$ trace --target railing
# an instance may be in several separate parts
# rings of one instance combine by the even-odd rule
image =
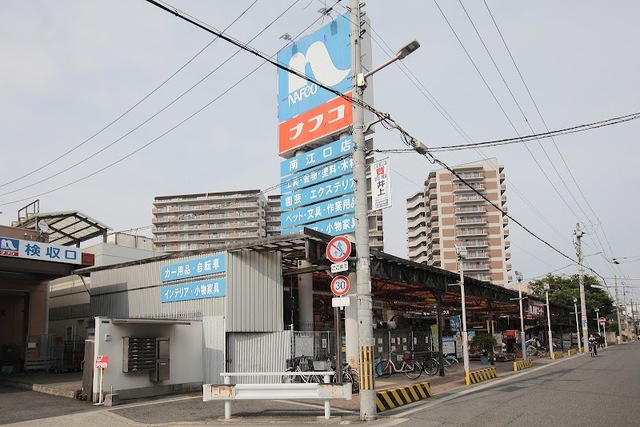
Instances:
[[[324,377],[324,383],[286,382],[251,384],[231,384],[231,377],[242,377],[256,376],[281,378],[291,376],[308,376],[310,372],[268,372],[258,373],[254,372],[236,373],[221,373],[224,383],[223,385],[203,384],[203,401],[224,400],[225,414],[225,419],[231,419],[231,401],[247,399],[256,400],[291,399],[324,399],[325,419],[330,419],[331,414],[330,399],[340,398],[350,400],[352,396],[351,384],[335,384],[330,382],[331,376],[336,373],[332,371],[313,372],[314,375],[320,375]]]

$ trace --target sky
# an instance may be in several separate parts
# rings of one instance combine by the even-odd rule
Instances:
[[[639,112],[640,3],[634,0],[610,2],[577,0],[524,2],[504,1],[377,1],[363,7],[371,22],[374,65],[383,63],[414,38],[422,45],[415,53],[377,73],[373,79],[374,105],[428,147],[439,161],[451,166],[494,157],[505,167],[512,268],[523,273],[525,282],[543,277],[548,273],[573,275],[578,272],[574,233],[577,223],[585,233],[582,242],[585,266],[594,269],[615,296],[616,277],[619,297],[640,302],[640,237],[637,214],[640,209],[637,136],[640,132],[639,119],[569,134],[506,145],[453,151],[439,148],[509,138],[575,127]],[[279,184],[279,157],[277,151],[277,80],[274,66],[142,0],[78,1],[0,1],[0,148],[0,224],[10,225],[21,208],[38,199],[41,212],[78,210],[116,230],[151,236],[152,204],[154,196],[254,189],[268,190]],[[232,1],[176,0],[169,5],[271,57],[285,46],[284,33],[300,39],[346,11],[347,1],[241,0]],[[390,159],[393,206],[384,211],[385,252],[407,258],[405,200],[420,190],[429,172],[441,168],[416,153],[377,153],[376,158]],[[398,132],[377,126],[373,145],[380,151],[406,148]],[[333,6],[330,18],[317,11]]]

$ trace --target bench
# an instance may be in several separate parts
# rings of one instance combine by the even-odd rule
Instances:
[[[220,373],[225,384],[203,384],[203,401],[223,400],[225,405],[225,419],[231,419],[231,401],[247,399],[262,400],[285,399],[323,399],[325,404],[325,419],[330,419],[330,400],[338,398],[350,400],[352,396],[351,384],[335,384],[330,382],[331,377],[336,373],[332,371],[312,372],[317,376],[323,376],[324,383],[302,382],[269,383],[255,384],[231,384],[231,378],[242,377],[281,377],[309,376],[310,372],[273,372],[257,373],[253,372],[237,373]]]

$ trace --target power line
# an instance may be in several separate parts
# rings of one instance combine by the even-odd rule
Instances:
[[[218,96],[191,115],[153,140],[123,157],[92,173],[71,182],[33,196],[0,204],[2,206],[25,201],[51,193],[70,186],[87,179],[117,164],[133,155],[152,144],[186,122],[212,104],[237,86],[260,68],[265,63],[263,63],[245,76]],[[8,195],[33,186],[48,180],[81,164],[122,140],[157,116],[191,91],[225,64],[239,53],[243,49],[239,49],[195,84],[188,89],[164,107],[135,127],[105,147],[71,166],[57,173],[39,181],[16,190],[0,194],[0,196]],[[296,0],[276,18],[251,39],[252,42],[265,31],[301,0]],[[301,32],[306,31],[317,22],[321,18],[318,18]]]
[[[79,144],[46,163],[27,173],[10,181],[0,184],[0,188],[4,187],[32,175],[37,172],[47,167],[73,152],[95,138],[116,123],[150,97],[161,88],[165,85],[190,64],[218,39],[217,36],[207,44],[159,85],[150,92],[135,103],[112,121]],[[224,29],[226,31],[242,17],[256,4],[258,0],[256,0],[250,5]],[[27,186],[11,192],[0,194],[1,196],[13,193],[29,187]],[[33,184],[35,185],[55,176],[55,174]],[[57,173],[65,172],[78,164],[64,170]],[[95,154],[101,153],[102,149]],[[84,160],[88,160],[91,156]]]

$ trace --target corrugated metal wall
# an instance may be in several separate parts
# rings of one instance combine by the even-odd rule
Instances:
[[[226,336],[228,340],[227,359],[228,363],[227,372],[283,372],[287,369],[285,361],[290,352],[292,332],[287,331],[268,333],[230,333]],[[281,381],[281,374],[273,378],[267,377],[239,377],[231,381],[238,383],[276,383]]]
[[[226,274],[226,297],[161,303],[161,287],[167,285],[161,282],[161,269],[165,266],[198,259],[212,254],[202,254],[133,266],[114,268],[93,272],[91,278],[91,316],[122,317],[165,317],[195,320],[200,320],[205,316],[224,316],[226,320],[226,330],[251,332],[274,331],[283,331],[283,300],[281,265],[281,257],[279,253],[260,253],[251,251],[227,253]],[[203,280],[204,276],[170,283],[186,283]]]
[[[225,341],[224,316],[205,316],[202,321],[203,329],[203,383],[208,384],[221,384],[223,380],[219,373],[225,372],[226,364],[225,360],[226,356]]]
[[[281,263],[281,257],[279,253],[261,253],[251,251],[247,252],[236,252],[229,255],[227,269],[227,332],[263,332],[280,331],[284,330],[283,311],[283,297]]]

